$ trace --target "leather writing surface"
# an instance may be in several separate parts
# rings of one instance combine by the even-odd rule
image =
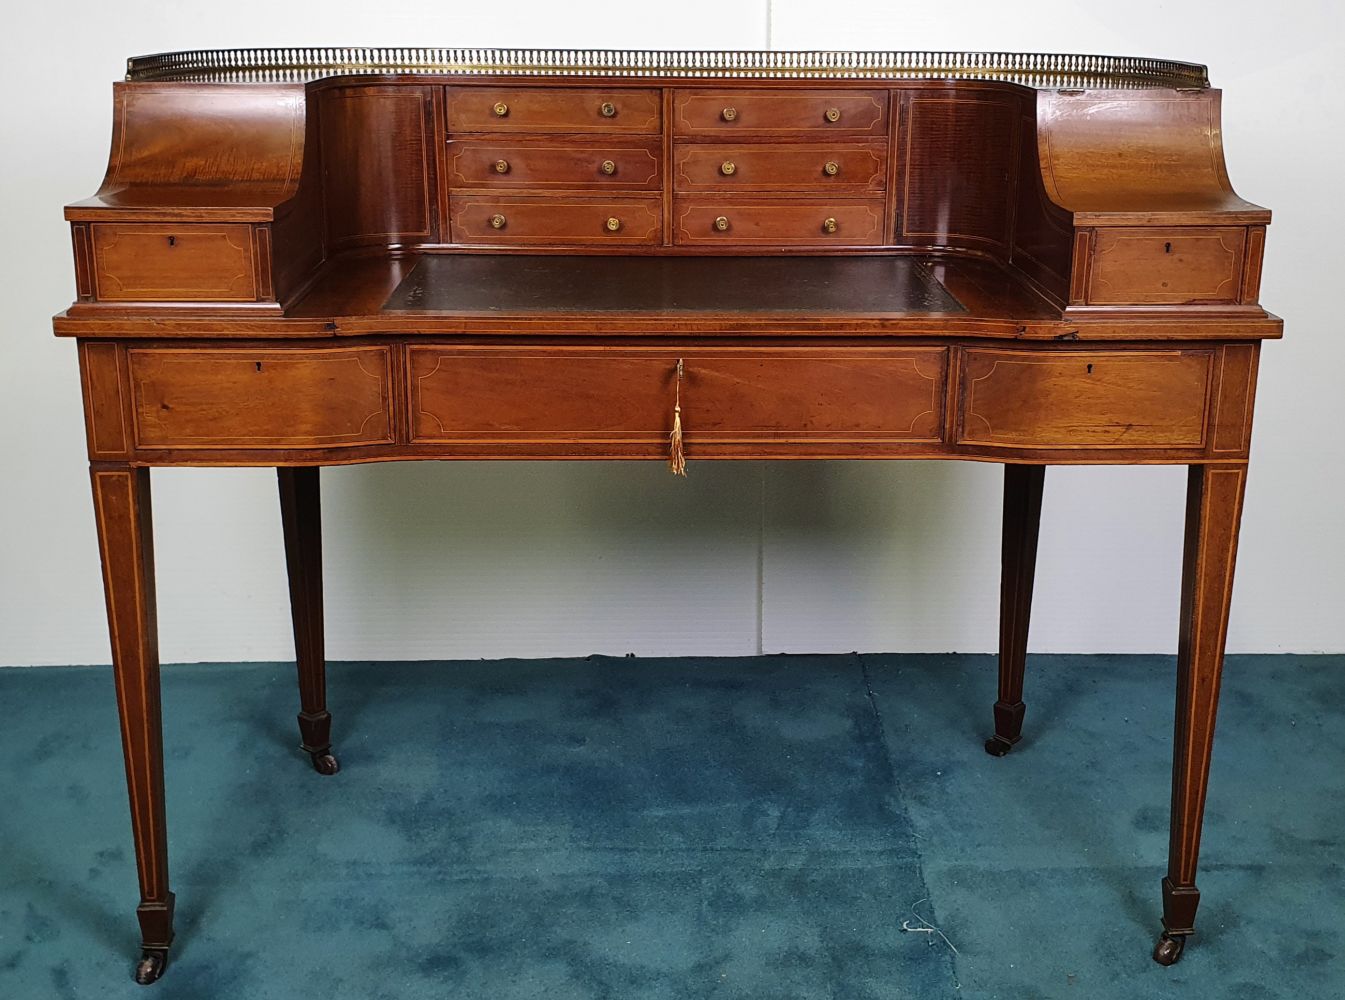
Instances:
[[[921,262],[905,257],[636,257],[489,255],[442,255],[425,257],[405,278],[384,305],[383,312],[502,312],[535,311],[576,312],[732,312],[963,313],[965,309]]]

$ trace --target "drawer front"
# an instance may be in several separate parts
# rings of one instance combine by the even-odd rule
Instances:
[[[946,348],[865,349],[666,350],[557,348],[536,350],[412,346],[408,352],[412,437],[418,442],[475,444],[618,443],[647,445],[644,454],[665,455],[672,423],[678,358],[684,361],[681,401],[685,440],[691,455],[697,445],[761,442],[786,446],[870,441],[933,442],[941,438],[946,381]]]
[[[628,143],[591,141],[583,144],[535,142],[495,142],[483,140],[455,140],[448,143],[448,173],[450,186],[454,188],[498,188],[555,189],[559,188],[630,189],[660,189],[662,157],[658,144],[632,145]]]
[[[661,200],[654,198],[594,199],[533,199],[484,196],[454,195],[449,199],[453,242],[508,245],[549,244],[655,245],[661,241]]]
[[[888,96],[886,91],[836,90],[831,91],[739,90],[677,90],[673,100],[674,135],[684,136],[772,134],[816,138],[829,134],[886,136]]]
[[[389,443],[393,441],[391,356],[388,347],[359,347],[339,350],[255,349],[131,349],[128,353],[135,439],[139,448],[195,448],[250,449],[316,448]]]
[[[883,244],[884,204],[882,200],[848,201],[792,199],[788,201],[721,201],[702,198],[679,198],[674,207],[674,241],[679,244],[866,246]]]
[[[965,350],[961,376],[963,405],[958,442],[964,444],[1040,449],[1165,447],[1170,448],[1200,448],[1204,444],[1213,351],[1093,351],[1045,352],[969,348]]]
[[[96,223],[91,226],[96,298],[108,301],[253,301],[258,297],[251,226],[244,224],[188,224],[174,227],[157,224],[126,224]]]
[[[1239,296],[1246,237],[1245,227],[1211,227],[1158,230],[1133,228],[1097,229],[1095,235],[1086,302],[1098,305],[1125,304],[1158,305],[1237,302]]]
[[[448,129],[450,133],[469,132],[600,132],[656,134],[661,131],[661,93],[658,89],[517,87],[466,87],[447,87],[446,96]]]
[[[680,190],[731,190],[845,192],[856,194],[883,191],[886,186],[886,145],[877,143],[761,144],[681,143],[675,147],[675,189]]]

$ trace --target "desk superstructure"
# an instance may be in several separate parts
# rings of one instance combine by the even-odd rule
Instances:
[[[325,702],[318,467],[402,459],[629,459],[796,458],[962,458],[1005,464],[1000,679],[989,752],[1001,756],[1021,737],[1027,629],[1045,465],[1071,463],[1189,465],[1172,798],[1172,835],[1157,961],[1174,963],[1195,923],[1196,866],[1246,469],[1260,343],[1282,329],[1257,303],[1268,211],[1240,200],[1227,180],[1220,131],[1220,97],[1201,66],[1150,59],[1008,54],[285,49],[188,52],[134,59],[115,90],[112,153],[101,190],[69,208],[78,299],[54,321],[58,335],[76,337],[141,892],[139,981],[159,978],[173,937],[167,858],[148,469],[160,465],[277,467],[299,670],[301,744],[322,774],[337,772]]]

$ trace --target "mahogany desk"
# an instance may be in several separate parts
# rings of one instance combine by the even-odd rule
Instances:
[[[113,147],[102,189],[70,207],[78,299],[54,321],[58,335],[76,337],[141,895],[141,983],[162,975],[173,936],[167,853],[148,469],[156,465],[277,467],[298,659],[301,743],[322,775],[337,773],[324,687],[318,467],[406,459],[660,459],[680,473],[686,459],[944,458],[1005,464],[999,695],[987,751],[1002,756],[1020,739],[1028,621],[1045,465],[1177,463],[1190,467],[1175,726],[1170,857],[1156,960],[1175,963],[1195,925],[1196,870],[1261,343],[1282,330],[1257,302],[1268,212],[1235,196],[1224,168],[1218,94],[1199,65],[1136,58],[958,53],[725,53],[339,49],[191,52],[134,59],[114,92]]]

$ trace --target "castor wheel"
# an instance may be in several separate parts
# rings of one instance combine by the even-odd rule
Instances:
[[[1000,736],[996,735],[988,739],[984,745],[985,751],[989,754],[996,757],[1002,757],[1008,754],[1013,745],[1010,741]]]
[[[167,949],[144,948],[134,971],[134,981],[140,985],[148,985],[157,981],[164,973],[167,963]]]
[[[1178,962],[1182,955],[1186,938],[1186,935],[1172,935],[1165,930],[1160,936],[1154,949],[1153,956],[1154,961],[1163,966],[1171,966]]]
[[[340,764],[336,757],[328,750],[314,752],[310,755],[315,770],[321,775],[333,775],[339,772]]]

